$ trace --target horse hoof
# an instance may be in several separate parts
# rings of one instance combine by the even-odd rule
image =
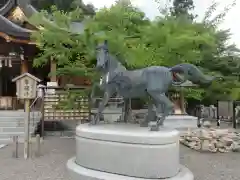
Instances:
[[[157,122],[149,122],[150,131],[159,131],[159,126]]]

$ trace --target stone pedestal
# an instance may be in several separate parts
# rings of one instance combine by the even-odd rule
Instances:
[[[67,167],[73,180],[142,180],[155,179],[178,180],[193,180],[193,175],[189,170],[179,164],[179,134],[177,130],[164,128],[157,132],[152,132],[147,128],[143,128],[138,125],[128,124],[102,124],[94,126],[90,126],[87,124],[82,124],[77,127],[76,134],[76,156],[68,161]]]

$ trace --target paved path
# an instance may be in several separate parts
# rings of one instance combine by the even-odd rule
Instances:
[[[33,157],[26,161],[22,158],[23,156],[23,148],[21,144],[20,149],[21,150],[19,159],[12,159],[12,152],[13,146],[8,146],[0,149],[0,180],[70,180],[65,168],[65,164],[70,157],[74,156],[75,152],[75,143],[74,139],[65,139],[57,137],[48,137],[44,142],[43,146],[43,150],[44,156],[37,158]],[[195,175],[195,180],[240,180],[240,173],[239,169],[240,165],[240,153],[230,153],[220,154],[200,153],[181,146],[181,163],[185,165],[192,170]]]

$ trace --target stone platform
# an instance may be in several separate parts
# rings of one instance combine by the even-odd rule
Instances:
[[[183,180],[193,180],[193,175],[189,170],[179,164],[179,132],[176,130],[167,128],[163,128],[157,132],[152,132],[147,128],[143,128],[136,124],[102,124],[94,126],[90,126],[87,124],[78,125],[76,132],[76,158],[73,158],[68,161],[67,166],[73,180],[124,180],[139,180],[141,179],[146,180],[150,179]]]
[[[152,179],[154,178],[148,179],[144,178],[140,178],[125,176],[114,174],[98,171],[93,170],[85,168],[81,166],[77,165],[75,161],[77,159],[74,157],[67,161],[67,168],[69,172],[70,176],[72,180],[192,180],[194,179],[193,175],[186,167],[182,166],[181,165],[179,173],[175,176],[170,178],[158,179]]]
[[[178,129],[185,128],[196,128],[197,126],[197,124],[198,118],[194,116],[186,115],[169,115],[171,116],[167,116],[165,121],[164,122],[164,127],[174,128]]]

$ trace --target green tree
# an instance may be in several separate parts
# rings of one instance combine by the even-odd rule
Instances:
[[[172,16],[179,17],[179,16],[183,16],[183,15],[190,19],[191,20],[192,20],[196,17],[190,12],[194,10],[194,4],[193,0],[173,0],[173,7],[171,7],[170,11]]]
[[[138,68],[155,65],[172,66],[179,63],[186,62],[197,64],[203,60],[203,53],[201,48],[198,48],[203,45],[212,51],[217,51],[214,34],[214,30],[211,28],[206,26],[202,23],[189,22],[188,19],[172,17],[173,16],[166,16],[160,17],[154,21],[149,21],[141,11],[130,4],[131,3],[118,3],[109,8],[104,8],[98,12],[92,22],[92,27],[95,27],[95,32],[100,31],[105,31],[105,38],[109,40],[111,53],[120,54],[120,59],[125,61],[125,65],[129,68]],[[189,95],[199,99],[204,91],[196,89],[189,91]]]
[[[57,75],[82,76],[91,76],[92,74],[93,61],[95,60],[94,56],[93,47],[93,43],[89,37],[88,39],[88,33],[83,33],[83,32],[79,34],[71,32],[72,26],[72,22],[81,22],[85,17],[81,9],[77,9],[74,11],[66,13],[58,10],[53,6],[51,16],[52,16],[51,21],[46,19],[49,15],[46,11],[42,11],[31,18],[30,21],[37,27],[41,27],[39,30],[32,33],[32,39],[37,42],[37,46],[41,52],[34,60],[34,66],[41,66],[47,63],[50,59],[56,61],[58,67],[57,70]]]
[[[36,8],[40,10],[45,10],[51,13],[51,8],[52,6],[56,6],[58,10],[61,10],[65,12],[69,12],[73,11],[77,8],[81,8],[84,14],[87,15],[91,15],[91,16],[95,15],[95,9],[93,5],[91,4],[84,4],[82,0],[32,0],[32,5]]]
[[[230,38],[231,34],[229,29],[225,30],[220,29],[216,28],[223,22],[226,15],[229,11],[235,4],[236,2],[234,1],[225,7],[223,11],[215,16],[212,15],[218,7],[218,3],[213,3],[209,8],[204,17],[203,22],[206,26],[211,27],[215,31],[214,35],[216,40],[217,51],[212,51],[206,47],[202,46],[201,48],[204,49],[204,57],[201,66],[211,72],[216,72],[220,74],[224,77],[224,81],[220,83],[214,83],[209,89],[205,91],[204,96],[204,101],[209,103],[213,103],[219,100],[233,100],[238,98],[239,90],[238,88],[240,84],[236,76],[233,75],[240,71],[239,66],[240,63],[239,58],[239,49],[233,44],[229,44],[228,41]]]
[[[60,11],[55,7],[53,6],[51,11],[51,21],[47,19],[50,15],[47,11],[42,11],[30,18],[30,22],[37,27],[39,27],[38,31],[33,32],[31,37],[33,41],[35,41],[40,52],[34,59],[34,66],[42,66],[47,63],[51,60],[56,62],[57,66],[56,72],[51,72],[50,77],[51,75],[64,76],[69,76],[67,77],[75,76],[86,77],[90,80],[94,80],[95,74],[93,67],[95,63],[95,57],[94,53],[95,45],[91,38],[88,37],[90,33],[84,32],[83,25],[79,26],[73,26],[73,23],[80,22],[87,20],[88,16],[83,13],[82,9],[78,8],[73,11],[69,12]],[[82,90],[70,90],[70,89],[66,92],[67,98],[63,99],[58,105],[62,108],[77,108],[76,105],[75,100],[82,96],[84,96],[88,93],[90,89],[89,88],[84,91]],[[73,33],[73,31],[80,33]],[[74,30],[75,27],[79,28]]]
[[[234,87],[233,83],[236,83],[236,78],[230,73],[240,71],[236,67],[235,61],[239,63],[239,58],[234,54],[238,51],[233,45],[227,46],[226,42],[229,37],[229,31],[217,30],[217,25],[224,16],[225,11],[211,20],[206,16],[202,22],[189,21],[189,18],[178,17],[167,15],[162,16],[153,21],[148,20],[142,11],[135,7],[128,1],[121,0],[109,8],[104,8],[98,11],[94,17],[90,18],[85,16],[83,12],[78,9],[72,12],[67,13],[53,9],[52,14],[53,22],[43,21],[43,16],[48,17],[49,13],[43,12],[33,20],[37,26],[43,26],[44,28],[37,32],[33,33],[33,38],[37,41],[42,54],[34,60],[36,66],[47,62],[52,56],[59,66],[57,74],[62,74],[90,76],[93,75],[92,70],[95,60],[95,46],[97,42],[106,39],[109,41],[110,52],[118,57],[120,61],[130,69],[134,69],[154,65],[172,66],[179,63],[187,62],[195,64],[201,67],[207,73],[213,73],[225,76],[224,88],[220,88],[224,84],[214,83],[210,90],[196,89],[192,89],[186,88],[188,98],[192,98],[201,100],[205,97],[209,97],[216,94],[214,101],[221,97],[228,98],[233,96],[234,92],[229,87]],[[71,21],[82,21],[85,20],[85,30],[83,34],[74,34],[71,30]],[[227,70],[223,70],[224,65],[228,66]],[[234,58],[229,58],[229,54]],[[219,95],[226,94],[223,96]]]

